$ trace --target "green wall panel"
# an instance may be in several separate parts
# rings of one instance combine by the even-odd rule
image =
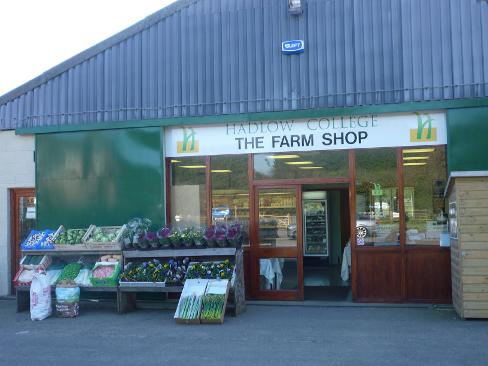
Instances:
[[[481,107],[479,108],[470,108],[454,109],[448,110],[447,121],[448,143],[447,147],[448,163],[449,172],[454,171],[471,171],[488,170],[488,107]]]
[[[147,217],[160,225],[164,220],[163,179],[161,144],[161,127],[140,128],[59,133],[40,135],[36,136],[36,178],[38,221],[38,228],[54,228],[61,224],[70,227],[85,227],[90,224],[103,225],[120,225],[125,223],[131,218],[137,216]]]

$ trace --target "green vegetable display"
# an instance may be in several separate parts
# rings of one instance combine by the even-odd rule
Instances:
[[[78,275],[82,267],[81,263],[75,262],[77,263],[71,263],[66,265],[63,269],[59,277],[58,278],[57,283],[61,283],[61,281],[74,281]]]
[[[220,320],[224,310],[225,300],[225,295],[217,294],[207,294],[203,296],[202,303],[203,304],[200,317],[201,319],[212,320]]]
[[[192,296],[185,296],[180,299],[180,305],[178,317],[179,318],[188,320],[197,319],[199,318],[202,302],[202,297],[198,296],[190,295]]]
[[[63,232],[61,232],[55,240],[55,244],[63,245],[64,244],[73,245],[82,243],[82,239],[86,233],[87,229],[70,229]]]
[[[109,230],[105,230],[102,228],[97,227],[93,232],[90,237],[89,242],[93,242],[106,243],[115,242],[117,237],[117,230],[114,231],[113,229]]]

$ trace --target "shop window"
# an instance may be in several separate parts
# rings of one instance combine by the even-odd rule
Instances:
[[[247,155],[229,155],[225,156],[215,156],[211,158],[212,196],[212,224],[224,223],[239,222],[244,232],[245,232],[243,245],[249,245],[249,196],[248,173],[248,159]]]
[[[403,149],[402,156],[404,175],[404,196],[406,231],[406,245],[439,245],[442,237],[448,239],[447,214],[445,207],[445,202],[443,197],[446,180],[445,146],[435,146],[437,147]]]
[[[384,148],[382,149],[362,149],[356,151],[356,232],[358,246],[386,246],[399,245],[399,216],[397,170],[397,153],[395,148]]]
[[[263,189],[259,191],[259,244],[263,247],[279,248],[286,247],[297,247],[296,192],[294,188],[292,189]]]
[[[205,227],[207,222],[206,211],[207,204],[206,199],[206,166],[204,157],[185,157],[183,158],[171,159],[171,224],[177,227]]]
[[[269,179],[290,179],[313,178],[335,178],[348,177],[348,150],[337,150],[335,151],[323,151],[305,152],[274,154],[270,153],[266,154],[258,154],[254,155],[254,175],[256,180]]]
[[[283,291],[298,290],[297,262],[297,258],[259,258],[260,276],[260,290],[266,290]]]

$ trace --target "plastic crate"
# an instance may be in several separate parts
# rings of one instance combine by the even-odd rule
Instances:
[[[117,287],[118,283],[118,279],[121,268],[120,263],[116,262],[97,262],[94,267],[92,271],[92,275],[90,277],[90,281],[93,286],[98,287]],[[97,268],[103,266],[115,266],[114,271],[110,277],[102,278],[97,278],[93,277],[93,273]]]

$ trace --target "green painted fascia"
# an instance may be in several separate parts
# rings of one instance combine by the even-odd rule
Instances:
[[[94,130],[123,129],[127,128],[188,125],[200,125],[233,122],[243,122],[267,120],[322,117],[352,115],[392,113],[408,112],[424,110],[432,110],[462,108],[488,106],[488,98],[472,98],[470,99],[459,99],[424,102],[414,102],[395,104],[359,106],[342,108],[313,109],[286,111],[237,114],[231,114],[153,119],[112,122],[87,123],[74,125],[54,125],[50,126],[22,128],[16,129],[16,135],[33,134],[38,134]]]

